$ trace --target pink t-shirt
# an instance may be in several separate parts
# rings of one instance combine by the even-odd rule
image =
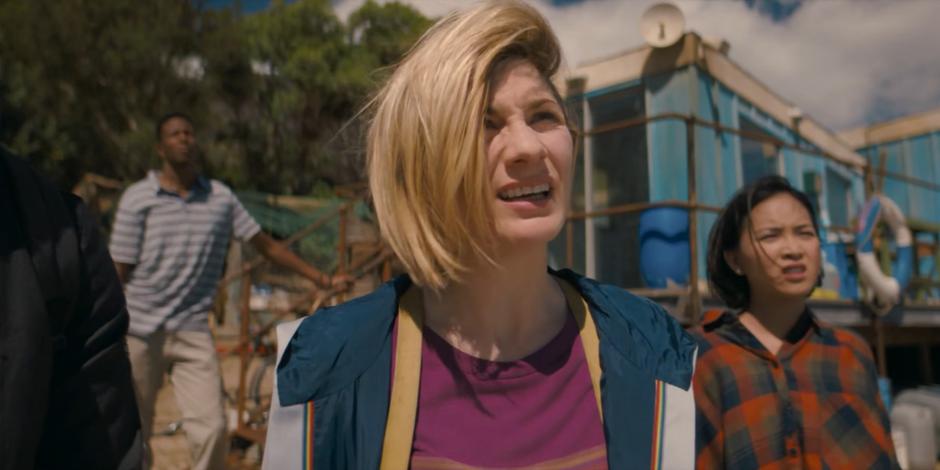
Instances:
[[[436,469],[495,468],[607,469],[606,450],[603,430],[576,321],[570,315],[561,332],[540,350],[519,361],[495,362],[475,358],[454,348],[428,328],[424,328],[419,398],[411,464],[413,470]]]

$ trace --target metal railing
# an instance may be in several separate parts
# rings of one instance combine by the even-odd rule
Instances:
[[[342,302],[346,294],[346,289],[315,290],[311,296],[305,296],[294,301],[284,308],[267,308],[271,316],[255,329],[251,329],[253,315],[250,304],[252,282],[257,274],[268,262],[262,255],[241,263],[241,267],[223,278],[223,286],[239,281],[241,285],[239,300],[239,329],[237,345],[234,349],[238,353],[240,365],[237,391],[235,401],[237,421],[233,434],[254,443],[263,444],[266,431],[266,419],[251,420],[252,416],[264,415],[270,402],[266,400],[251,405],[248,399],[248,373],[253,360],[259,355],[269,356],[276,353],[269,347],[259,351],[251,346],[260,339],[270,335],[273,328],[286,319],[311,314],[323,305]],[[368,275],[377,274],[383,281],[388,279],[394,255],[386,245],[379,242],[356,259],[351,259],[349,254],[348,225],[351,209],[356,200],[349,200],[294,233],[281,243],[292,245],[332,222],[338,222],[337,259],[335,275],[346,274],[355,282]]]
[[[940,192],[940,184],[895,172],[886,171],[883,163],[876,169],[870,163],[859,167],[826,151],[807,145],[798,137],[796,143],[787,142],[767,134],[734,128],[693,115],[674,113],[665,113],[656,115],[624,120],[605,124],[586,130],[576,130],[579,140],[602,134],[663,121],[679,121],[685,125],[688,195],[687,200],[673,200],[627,203],[590,211],[573,211],[569,214],[565,229],[565,259],[569,267],[573,266],[575,257],[574,234],[574,222],[594,218],[639,213],[652,208],[667,207],[685,208],[688,212],[689,255],[690,259],[689,284],[686,288],[688,299],[687,319],[694,323],[701,317],[702,295],[698,282],[700,270],[698,248],[698,216],[701,212],[718,213],[722,208],[700,203],[697,185],[696,128],[712,129],[719,133],[726,133],[773,146],[775,159],[786,158],[779,149],[788,149],[806,156],[823,159],[859,173],[863,179],[866,198],[883,187],[885,178],[889,178],[934,191]],[[855,233],[851,227],[832,225],[827,229],[838,232]],[[582,140],[581,148],[587,147]],[[585,256],[596,256],[593,252]],[[589,193],[584,197],[593,197]]]

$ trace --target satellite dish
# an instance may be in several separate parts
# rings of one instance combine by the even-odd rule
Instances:
[[[641,18],[640,25],[640,32],[648,44],[655,48],[664,48],[673,45],[683,36],[684,32],[685,23],[683,15],[680,9],[674,5],[669,3],[661,3],[652,6],[644,12]]]

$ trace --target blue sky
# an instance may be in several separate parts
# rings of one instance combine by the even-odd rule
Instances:
[[[759,14],[765,16],[778,23],[786,20],[798,11],[803,4],[803,0],[742,0],[750,9],[755,11]]]
[[[241,6],[243,11],[248,12],[252,12],[260,10],[264,8],[269,4],[270,0],[241,0]],[[207,0],[206,2],[209,7],[216,8],[226,7],[236,3],[234,0]]]

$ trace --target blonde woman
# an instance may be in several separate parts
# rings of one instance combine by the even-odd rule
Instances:
[[[369,295],[280,328],[282,350],[265,456],[266,468],[365,468],[692,468],[694,455],[693,403],[690,388],[695,342],[656,304],[570,272],[547,270],[547,246],[564,225],[575,159],[573,137],[562,102],[552,80],[560,64],[560,48],[554,34],[540,13],[520,1],[488,2],[444,18],[430,29],[395,71],[376,98],[368,144],[370,184],[383,236],[409,272]]]

